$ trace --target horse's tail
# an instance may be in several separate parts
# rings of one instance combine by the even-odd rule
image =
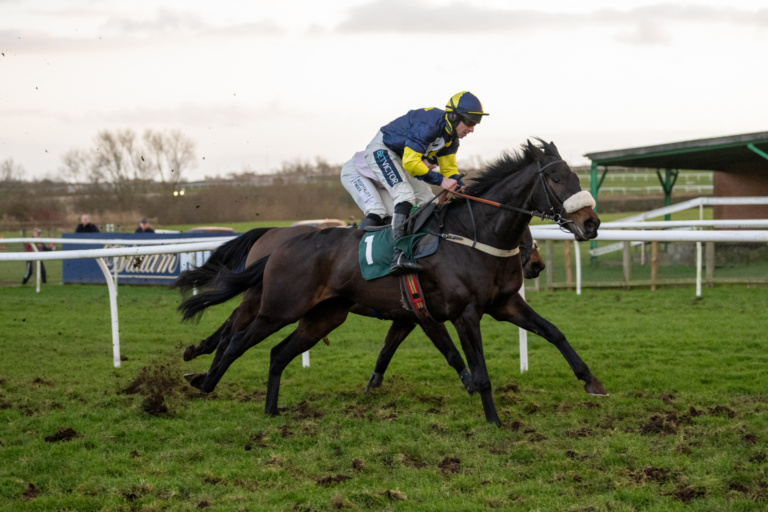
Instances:
[[[204,288],[216,280],[221,272],[226,269],[238,272],[242,269],[252,246],[265,234],[273,228],[255,228],[222,245],[214,251],[203,265],[183,272],[179,276],[171,286],[173,288],[180,288],[183,294],[188,294],[194,289]]]
[[[261,294],[264,272],[269,256],[267,256],[248,266],[243,272],[236,273],[227,268],[221,269],[216,278],[208,284],[211,288],[185,299],[178,307],[183,317],[182,321],[186,321],[199,316],[209,307],[225,302],[244,292],[249,289],[253,288],[254,293]]]

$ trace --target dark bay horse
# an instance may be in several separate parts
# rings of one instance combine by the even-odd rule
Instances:
[[[213,253],[205,264],[200,267],[183,272],[174,285],[187,295],[193,289],[206,287],[216,279],[223,269],[236,269],[249,266],[260,259],[270,255],[279,245],[299,235],[316,231],[321,228],[311,226],[294,226],[281,228],[256,228],[223,245]],[[240,331],[255,318],[259,308],[260,296],[246,293],[243,303],[218,330],[195,346],[188,346],[184,352],[184,360],[189,361],[200,355],[209,354],[218,349],[221,354],[227,347],[230,330]],[[396,350],[418,323],[415,319],[397,319],[392,323],[376,363],[375,369],[365,388],[366,392],[381,385],[383,381],[383,376]],[[468,392],[474,392],[469,372],[461,355],[456,348],[443,324],[421,323],[421,328],[445,358],[449,365],[455,369]],[[526,227],[519,247],[524,276],[528,279],[535,279],[545,267],[536,242],[531,238],[530,230]],[[355,305],[349,311],[364,316],[375,317],[375,312],[367,308]]]
[[[268,258],[263,258],[240,273],[225,273],[216,280],[214,288],[185,300],[180,307],[186,319],[193,317],[209,306],[221,303],[251,288],[261,295],[260,309],[255,319],[243,331],[233,331],[226,348],[213,362],[208,372],[191,379],[191,384],[206,392],[212,391],[233,361],[250,348],[285,326],[298,321],[298,328],[271,350],[265,413],[278,415],[278,399],[281,376],[288,363],[344,322],[354,304],[376,310],[379,317],[393,319],[410,318],[411,312],[402,308],[398,279],[390,276],[367,282],[362,278],[358,261],[358,246],[363,234],[357,230],[325,229],[296,237],[277,247]],[[467,191],[468,195],[486,202],[478,205],[468,200],[453,201],[446,206],[440,232],[477,240],[479,244],[503,251],[518,246],[532,214],[554,220],[581,241],[595,238],[600,221],[593,210],[594,202],[589,193],[581,190],[578,178],[561,158],[553,143],[528,144],[519,153],[505,154],[477,177]],[[523,278],[519,257],[502,257],[459,244],[442,243],[436,255],[424,259],[421,283],[432,316],[438,322],[452,321],[459,336],[476,389],[480,395],[487,421],[499,424],[482,346],[480,320],[484,314],[514,323],[547,339],[560,350],[588,393],[606,395],[605,389],[555,326],[543,319],[524,302],[514,304]]]

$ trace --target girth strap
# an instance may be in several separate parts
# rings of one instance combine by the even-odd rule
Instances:
[[[511,257],[519,254],[519,248],[517,247],[507,250],[500,249],[453,234],[442,234],[432,233],[448,241],[471,247],[485,253],[498,257]]]
[[[414,313],[420,321],[430,320],[431,316],[427,308],[422,289],[418,277],[417,273],[408,273],[401,276],[401,289],[403,296],[403,300],[404,306],[414,312]]]

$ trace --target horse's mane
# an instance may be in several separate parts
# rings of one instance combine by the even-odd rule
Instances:
[[[526,143],[521,145],[519,151],[512,152],[506,151],[495,161],[488,165],[482,173],[471,179],[472,183],[467,188],[467,195],[480,196],[496,183],[512,174],[517,172],[526,167],[534,161],[531,148]],[[559,153],[553,142],[548,143],[540,138],[536,137],[538,143],[534,145],[546,154],[545,155],[560,158]]]

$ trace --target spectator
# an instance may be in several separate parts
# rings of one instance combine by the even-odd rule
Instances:
[[[90,222],[90,216],[87,214],[83,214],[81,217],[81,222],[76,228],[75,233],[81,233],[85,232],[88,233],[99,233],[100,231],[98,227]]]
[[[155,233],[154,229],[150,227],[149,223],[147,218],[142,218],[140,222],[139,226],[135,231],[135,233]]]
[[[33,274],[33,261],[27,261],[25,274],[23,278],[22,284],[25,285]],[[47,246],[42,243],[37,243],[37,251],[50,251],[54,250],[54,244],[52,243]],[[47,282],[46,270],[42,261],[40,261],[40,275],[43,283]],[[25,243],[25,250],[28,252],[36,252],[31,243]],[[41,233],[41,228],[35,228],[33,232],[33,237],[39,238]]]

